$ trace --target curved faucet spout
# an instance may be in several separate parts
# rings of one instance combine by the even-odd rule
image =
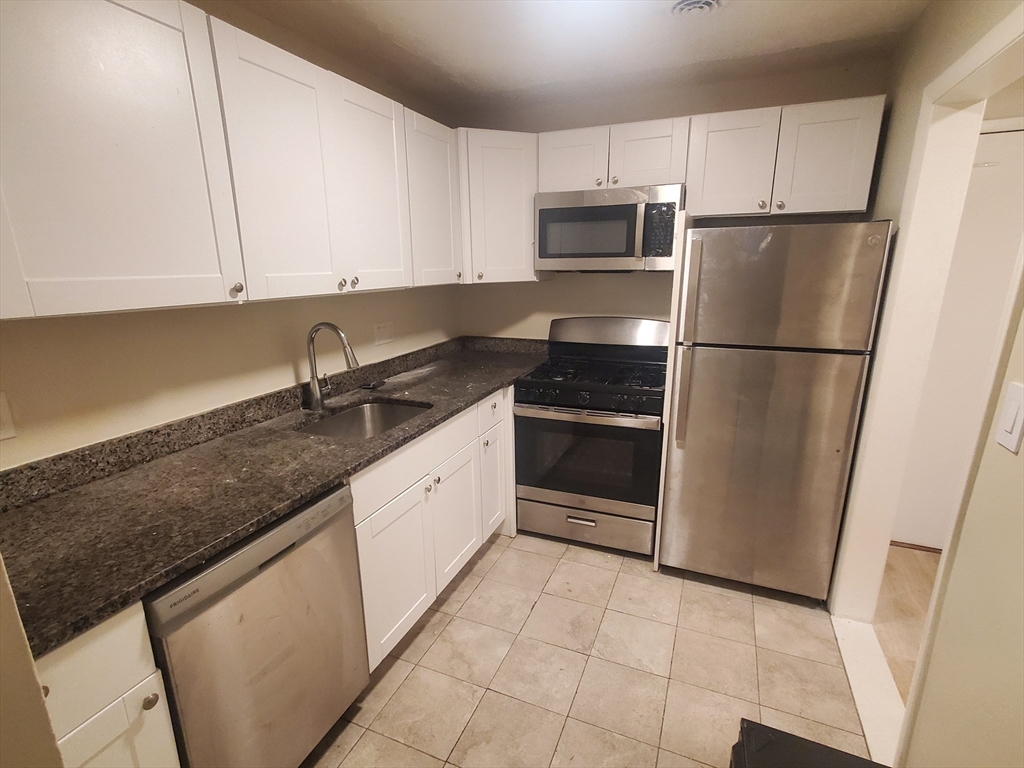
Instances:
[[[326,329],[336,334],[341,342],[345,356],[347,366],[350,370],[359,366],[354,352],[344,332],[335,324],[328,322],[319,322],[312,327],[307,338],[307,351],[310,374],[310,411],[323,411],[323,393],[317,371],[314,343],[315,337],[320,330]]]

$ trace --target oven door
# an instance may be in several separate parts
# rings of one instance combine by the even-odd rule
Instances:
[[[656,416],[599,413],[566,409],[515,405],[514,410],[517,497],[522,499],[650,521],[654,521],[658,495],[661,449],[661,419]]]
[[[647,200],[646,190],[621,189],[594,195],[589,192],[540,193],[536,197],[536,236],[535,269],[545,271],[631,271],[644,269],[643,244],[644,207]]]

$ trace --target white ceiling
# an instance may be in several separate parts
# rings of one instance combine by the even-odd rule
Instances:
[[[458,108],[482,98],[489,100],[514,95],[519,101],[533,93],[601,93],[629,87],[642,88],[658,84],[748,77],[862,54],[890,52],[926,6],[928,0],[722,0],[720,9],[708,14],[672,15],[673,0],[288,0],[230,0],[261,17],[345,58],[352,64],[427,100]]]

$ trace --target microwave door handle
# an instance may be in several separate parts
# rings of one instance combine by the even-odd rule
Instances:
[[[682,447],[685,443],[689,397],[690,391],[690,380],[692,356],[692,347],[682,345],[679,349],[676,377],[679,384],[676,398],[676,415],[675,442]]]
[[[646,203],[638,203],[637,208],[635,234],[634,257],[642,262],[644,258],[643,247],[644,225],[645,211]]]

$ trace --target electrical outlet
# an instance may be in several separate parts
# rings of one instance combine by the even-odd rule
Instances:
[[[0,440],[3,440],[16,437],[16,432],[10,410],[6,394],[0,391]]]
[[[383,345],[394,341],[394,325],[392,321],[374,324],[375,345]]]

